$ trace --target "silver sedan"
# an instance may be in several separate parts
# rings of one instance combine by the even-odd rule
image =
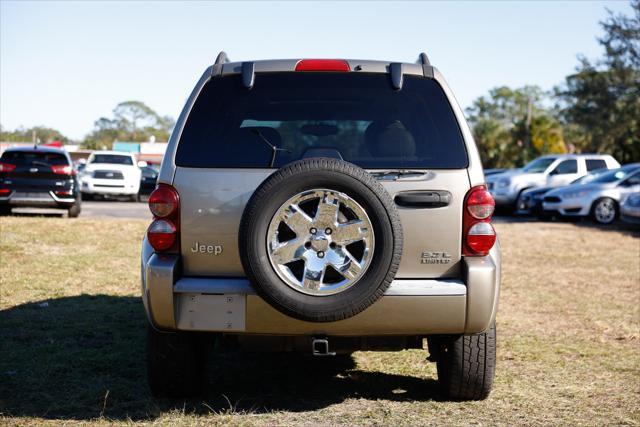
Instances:
[[[620,215],[622,220],[627,223],[640,225],[640,192],[635,192],[626,197],[621,204],[620,211]]]
[[[634,163],[605,173],[588,183],[580,185],[574,185],[550,191],[545,194],[543,201],[543,211],[545,215],[556,215],[581,217],[590,216],[598,223],[603,224],[612,224],[619,215],[619,204],[624,197],[632,193],[640,192],[640,163]]]

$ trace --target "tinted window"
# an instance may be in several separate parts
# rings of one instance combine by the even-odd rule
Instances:
[[[442,90],[434,80],[405,75],[402,91],[393,90],[387,74],[327,73],[272,73],[256,75],[255,84],[251,91],[244,88],[238,75],[213,79],[205,85],[188,118],[176,154],[176,165],[191,167],[269,167],[273,156],[273,166],[278,167],[302,157],[340,155],[346,160],[366,168],[463,168],[468,165],[467,154],[456,119]]]
[[[5,151],[0,159],[1,162],[12,164],[18,166],[28,166],[41,164],[50,165],[70,165],[65,154],[49,152],[25,151]]]
[[[539,158],[534,160],[526,165],[523,169],[523,171],[531,173],[540,173],[545,171],[557,158]]]
[[[610,183],[622,180],[623,179],[640,169],[640,167],[622,167],[603,174],[598,177],[590,182],[595,183]]]
[[[554,170],[555,175],[556,174],[566,174],[577,173],[577,161],[575,160],[565,160],[560,163]]]
[[[599,169],[606,168],[607,166],[605,160],[599,159],[586,159],[586,165],[587,171],[591,171]]]
[[[115,164],[129,165],[133,165],[133,162],[130,156],[126,156],[110,154],[95,154],[89,163],[96,164],[96,163]]]

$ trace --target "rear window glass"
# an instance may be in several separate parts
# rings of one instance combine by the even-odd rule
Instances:
[[[133,162],[131,158],[132,157],[119,155],[109,154],[95,154],[89,163],[96,164],[96,163],[111,164],[133,165]]]
[[[392,89],[388,74],[326,73],[305,73],[257,74],[252,90],[242,87],[240,75],[212,79],[205,85],[192,109],[183,131],[176,155],[176,165],[185,167],[256,168],[278,167],[304,157],[335,157],[338,153],[343,159],[365,168],[463,168],[468,166],[467,154],[457,121],[443,91],[435,80],[405,75],[402,91]]]
[[[66,156],[60,153],[27,151],[5,151],[0,159],[1,162],[11,164],[18,166],[47,165],[69,165],[69,163]]]

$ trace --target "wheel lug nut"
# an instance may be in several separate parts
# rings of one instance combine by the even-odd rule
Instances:
[[[319,251],[317,254],[318,258],[323,258],[325,254],[324,253],[323,251]]]
[[[331,234],[332,232],[333,231],[329,228],[328,227],[325,231],[325,234]]]
[[[336,247],[336,243],[332,242],[331,241],[330,245],[329,245],[331,249],[335,249]]]
[[[312,227],[310,230],[311,235],[312,234],[316,234],[317,233],[317,229]]]
[[[304,245],[307,249],[311,247],[311,242],[306,242]]]

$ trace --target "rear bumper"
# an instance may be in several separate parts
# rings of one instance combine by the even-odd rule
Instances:
[[[486,330],[495,318],[500,284],[500,252],[497,244],[489,256],[481,258],[466,258],[463,262],[464,280],[441,279],[437,280],[394,280],[383,297],[366,310],[351,318],[335,322],[319,323],[301,321],[287,316],[274,309],[257,295],[246,278],[222,278],[180,277],[179,255],[154,254],[145,239],[142,254],[142,284],[143,300],[150,322],[160,330],[173,330],[223,332],[238,334],[356,336],[415,335],[478,333]]]
[[[6,197],[0,197],[0,204],[7,205],[11,207],[31,207],[54,208],[66,208],[70,207],[76,203],[76,195],[74,194],[63,196],[56,196],[53,191],[25,192],[15,190]]]
[[[107,179],[84,179],[82,182],[81,192],[88,194],[119,195],[133,195],[138,193],[140,185],[139,182],[130,182],[125,180]]]

